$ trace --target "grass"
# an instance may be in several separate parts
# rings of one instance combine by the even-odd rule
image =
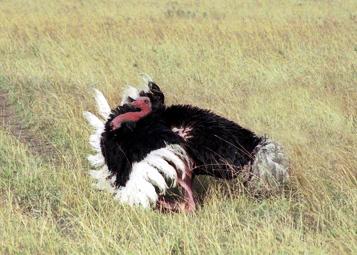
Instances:
[[[20,119],[35,133],[48,138],[59,150],[60,160],[52,163],[32,155],[26,144],[22,144],[5,129],[0,130],[0,254],[268,254],[357,254],[357,191],[356,187],[357,165],[357,43],[357,4],[353,1],[207,1],[101,1],[97,0],[79,1],[2,0],[0,6],[0,89],[7,91]],[[170,215],[119,205],[107,194],[95,191],[88,176],[89,166],[84,158],[89,152],[87,140],[90,131],[82,116],[82,110],[95,110],[91,88],[97,87],[108,96],[112,106],[118,104],[123,87],[129,82],[135,83],[142,72],[150,74],[165,92],[169,103],[188,103],[211,109],[261,134],[267,134],[284,145],[289,154],[292,166],[292,184],[284,194],[257,200],[244,191],[237,191],[234,184],[205,179],[206,194],[203,203],[195,215],[174,214]]]

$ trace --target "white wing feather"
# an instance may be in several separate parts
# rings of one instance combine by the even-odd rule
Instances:
[[[84,114],[83,115],[90,125],[94,128],[98,130],[99,129],[105,128],[104,127],[104,122],[102,121],[96,116],[93,113],[86,111],[82,113]]]
[[[106,120],[107,120],[111,112],[111,109],[106,99],[103,94],[99,90],[95,89],[94,88],[95,94],[95,98],[97,105],[98,113]]]

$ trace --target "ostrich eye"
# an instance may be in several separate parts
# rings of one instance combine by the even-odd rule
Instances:
[[[149,102],[148,98],[147,100],[146,98],[144,101],[145,104],[148,104]]]

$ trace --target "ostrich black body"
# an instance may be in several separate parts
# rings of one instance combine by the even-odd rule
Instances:
[[[150,97],[153,112],[136,122],[123,123],[122,127],[113,131],[110,124],[115,117],[121,114],[138,110],[127,104],[120,106],[113,110],[106,124],[101,140],[101,149],[110,173],[116,176],[116,186],[124,186],[129,178],[133,163],[143,160],[151,151],[162,148],[169,144],[177,144],[184,148],[193,164],[192,175],[202,174],[229,179],[237,176],[243,166],[250,162],[253,158],[252,152],[262,138],[257,136],[251,131],[242,127],[235,123],[206,110],[187,105],[181,105],[165,106],[164,95],[155,83],[149,82],[149,92],[141,91],[139,95]],[[172,131],[176,128],[187,128],[189,132],[187,140]]]
[[[257,136],[251,131],[240,126],[232,121],[228,120],[209,111],[188,105],[173,105],[165,109],[162,113],[161,117],[170,129],[176,127],[189,129],[189,137],[186,141],[185,146],[187,152],[194,163],[193,174],[203,174],[226,179],[234,178],[239,173],[240,169],[253,159],[254,157],[252,152],[261,140],[261,138]]]

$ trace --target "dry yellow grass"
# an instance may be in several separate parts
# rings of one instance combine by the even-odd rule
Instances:
[[[357,254],[357,191],[356,187],[357,165],[357,28],[357,5],[355,1],[206,1],[117,1],[101,0],[79,1],[2,0],[0,6],[0,88],[8,92],[20,116],[34,132],[48,137],[60,149],[61,162],[48,163],[31,155],[26,145],[21,144],[4,129],[0,130],[0,254],[200,254],[322,254]],[[89,131],[82,117],[82,110],[95,110],[90,88],[97,87],[109,97],[113,107],[119,100],[121,92],[127,82],[135,83],[141,72],[150,73],[166,93],[169,103],[189,103],[214,110],[261,134],[267,134],[284,144],[290,156],[293,168],[293,181],[290,188],[285,194],[257,201],[244,192],[228,192],[235,186],[207,181],[208,189],[203,206],[195,215],[163,215],[156,212],[122,206],[114,202],[110,196],[93,190],[87,173],[89,168],[84,156],[88,153],[87,139]]]

